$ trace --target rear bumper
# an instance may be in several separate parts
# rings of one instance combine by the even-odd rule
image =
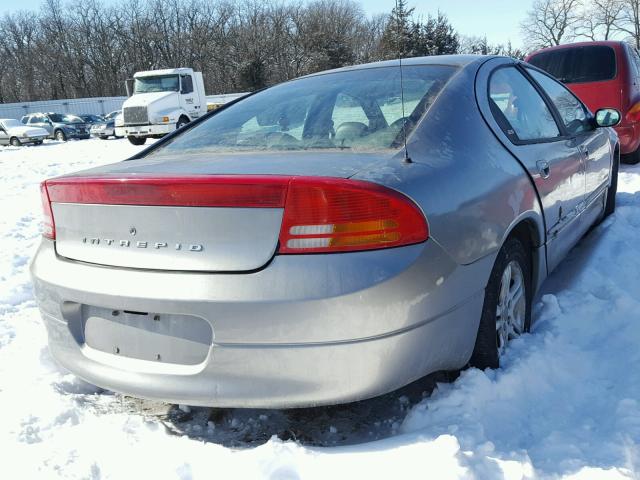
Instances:
[[[460,368],[468,361],[475,339],[483,298],[483,289],[493,258],[463,268],[453,263],[435,242],[383,251],[343,255],[276,256],[267,268],[251,274],[202,274],[110,268],[69,261],[57,256],[52,241],[44,240],[31,266],[36,295],[47,330],[51,352],[60,364],[91,383],[126,394],[176,403],[208,406],[282,408],[341,403],[375,396],[396,389],[433,371]],[[200,317],[210,324],[214,334],[204,359],[198,363],[182,364],[137,359],[90,347],[84,340],[84,323],[78,305]]]

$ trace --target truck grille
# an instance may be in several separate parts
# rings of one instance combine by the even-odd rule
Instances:
[[[125,125],[133,125],[148,124],[149,122],[148,118],[147,107],[138,106],[134,107],[125,107],[123,110],[123,120]]]

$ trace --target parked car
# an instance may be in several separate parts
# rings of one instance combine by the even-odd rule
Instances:
[[[550,73],[563,82],[593,111],[603,108],[614,108],[621,112],[622,116],[621,122],[615,129],[620,139],[620,145],[623,162],[635,164],[640,162],[640,58],[637,50],[626,42],[618,41],[601,41],[597,42],[584,42],[548,48],[534,52],[527,57],[528,62]]]
[[[106,120],[100,123],[93,124],[90,129],[91,135],[98,137],[98,138],[106,140],[111,136],[115,136],[115,122],[114,118],[109,119],[111,120]]]
[[[530,330],[532,299],[545,278],[586,231],[615,210],[619,144],[613,129],[621,114],[608,108],[593,115],[564,85],[533,66],[506,57],[440,56],[404,60],[401,73],[396,60],[323,72],[265,89],[189,124],[126,161],[47,180],[42,185],[46,230],[31,267],[36,296],[48,331],[51,353],[63,366],[87,381],[111,390],[174,403],[242,407],[294,407],[348,402],[386,393],[436,370],[457,370],[470,363],[481,368],[498,366],[509,341]]]
[[[44,128],[48,133],[49,137],[61,141],[65,141],[72,138],[81,139],[85,139],[90,138],[89,130],[85,122],[80,118],[74,115],[68,114],[61,114],[49,112],[50,113],[33,113],[22,117],[22,123],[31,126]]]
[[[106,120],[104,118],[98,115],[88,114],[83,114],[79,115],[75,115],[80,118],[89,126],[100,123],[102,123]]]
[[[121,114],[121,110],[117,110],[109,113],[104,116],[104,119],[107,120],[115,119],[116,116],[120,114]]]
[[[48,134],[46,130],[35,127],[28,127],[24,125],[19,121],[15,119],[0,119],[0,145],[5,145],[20,146],[24,144],[34,144],[38,145],[43,143]]]

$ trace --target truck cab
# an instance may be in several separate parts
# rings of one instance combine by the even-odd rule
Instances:
[[[134,145],[141,145],[145,143],[147,138],[159,138],[183,126],[194,119],[206,114],[207,108],[202,72],[195,72],[190,68],[167,69],[137,72],[132,79],[127,81],[127,90],[129,97],[123,104],[123,119],[122,132]]]

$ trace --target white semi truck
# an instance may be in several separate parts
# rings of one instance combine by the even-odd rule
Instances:
[[[159,70],[137,72],[132,79],[127,80],[127,91],[129,98],[123,103],[122,118],[116,121],[116,133],[127,137],[132,144],[141,145],[145,143],[147,138],[159,138],[183,126],[189,122],[207,113],[207,103],[202,74],[190,68],[174,68]]]

